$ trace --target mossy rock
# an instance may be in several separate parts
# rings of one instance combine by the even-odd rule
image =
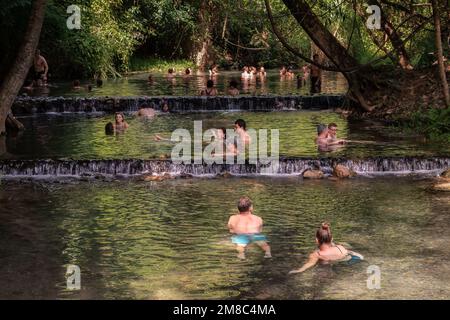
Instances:
[[[324,174],[321,170],[313,170],[307,169],[309,170],[304,171],[302,175],[304,179],[323,179],[325,175]]]

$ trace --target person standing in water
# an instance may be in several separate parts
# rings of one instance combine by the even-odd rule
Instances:
[[[206,88],[200,92],[200,95],[203,96],[217,96],[218,92],[216,88],[214,86],[214,81],[210,79],[210,80],[207,81]]]
[[[251,142],[251,138],[249,134],[247,133],[246,124],[245,120],[241,119],[239,119],[235,121],[234,128],[235,131],[239,136],[244,145],[249,145]]]
[[[37,86],[41,86],[45,84],[47,80],[48,70],[49,69],[48,64],[45,58],[40,54],[40,50],[39,49],[35,51],[34,64],[34,70],[35,74],[34,76],[34,80]]]
[[[232,79],[229,83],[229,86],[227,92],[229,95],[234,96],[239,95],[239,93],[238,84],[236,80]]]
[[[311,81],[311,94],[318,93],[322,92],[321,91],[321,84],[322,70],[317,66],[313,64],[312,63],[310,67],[311,73],[310,77]],[[313,59],[313,60],[316,64],[320,64],[319,54],[314,54]]]
[[[305,271],[315,266],[319,262],[325,263],[329,263],[335,261],[357,261],[365,259],[361,254],[348,250],[343,246],[338,244],[334,244],[329,223],[323,222],[316,232],[316,242],[319,248],[310,254],[308,260],[301,268],[290,271],[289,274],[300,273]]]
[[[232,241],[236,246],[238,253],[238,258],[245,259],[245,250],[248,245],[254,242],[265,252],[264,258],[271,258],[271,250],[269,245],[268,245],[266,236],[262,234],[263,220],[259,217],[253,214],[253,208],[252,201],[247,197],[241,197],[238,202],[237,208],[238,206],[239,213],[231,216],[228,222],[228,226],[230,233],[235,234],[232,237]]]

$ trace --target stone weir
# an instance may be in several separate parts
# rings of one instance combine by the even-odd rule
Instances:
[[[331,172],[333,167],[337,164],[342,164],[359,174],[365,174],[388,173],[393,174],[416,173],[432,173],[450,168],[450,157],[417,158],[413,157],[391,157],[387,158],[367,158],[359,159],[325,158],[318,159],[310,158],[281,158],[278,165],[248,164],[216,164],[210,165],[204,164],[175,164],[168,160],[140,160],[134,159],[116,160],[0,160],[0,176],[6,177],[17,176],[72,176],[95,175],[129,175],[152,174],[159,175],[167,173],[174,175],[180,175],[187,174],[195,176],[215,175],[227,172],[233,175],[291,175],[300,174],[311,168],[319,167],[326,172]]]
[[[143,96],[137,97],[37,97],[18,97],[15,101],[13,107],[13,111],[15,115],[25,115],[29,114],[53,112],[59,113],[68,112],[104,112],[108,113],[117,112],[128,112],[137,111],[139,107],[144,104],[157,110],[162,110],[164,105],[168,105],[170,112],[180,112],[184,113],[193,112],[220,111],[266,111],[289,110],[319,110],[332,109],[342,107],[348,102],[344,95],[316,95],[314,96],[246,96],[232,97],[228,96],[208,97],[197,97],[193,96],[177,97],[147,97]]]

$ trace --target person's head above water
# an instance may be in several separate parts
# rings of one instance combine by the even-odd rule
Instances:
[[[124,116],[123,114],[118,112],[118,113],[115,114],[115,122],[118,123],[116,124],[121,123],[125,121]]]
[[[252,202],[250,198],[246,196],[239,198],[239,200],[237,206],[240,213],[246,213],[252,211],[253,207]]]
[[[328,222],[323,222],[316,232],[316,240],[319,245],[328,244],[330,244],[332,241],[333,240],[331,232],[330,225]]]
[[[102,87],[103,83],[103,80],[101,79],[97,79],[96,82],[97,87]]]
[[[208,80],[206,85],[209,89],[214,87],[214,81],[212,80]]]
[[[80,81],[78,80],[74,80],[73,83],[73,87],[79,87],[80,85]]]
[[[323,132],[328,128],[327,125],[323,124],[319,124],[318,126],[317,124],[317,134],[319,135]]]
[[[191,73],[191,69],[190,68],[186,68],[185,70],[185,74],[188,75],[192,74]]]
[[[337,130],[337,126],[338,127],[336,123],[332,123],[328,124],[328,130],[330,133],[331,134],[336,135]]]
[[[174,70],[173,68],[169,68],[168,71],[169,74],[173,74]]]
[[[108,122],[105,127],[105,134],[108,135],[113,135],[114,133],[114,126],[112,122]]]
[[[243,129],[245,132],[246,128],[246,124],[245,120],[241,119],[239,119],[235,121],[235,129]]]
[[[237,88],[238,84],[236,80],[232,79],[229,83],[229,87],[235,89]]]

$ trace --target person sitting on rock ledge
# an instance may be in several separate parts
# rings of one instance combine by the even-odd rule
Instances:
[[[155,110],[152,108],[148,107],[148,105],[146,104],[141,104],[138,111],[136,114],[137,117],[144,119],[151,119],[155,117]]]

